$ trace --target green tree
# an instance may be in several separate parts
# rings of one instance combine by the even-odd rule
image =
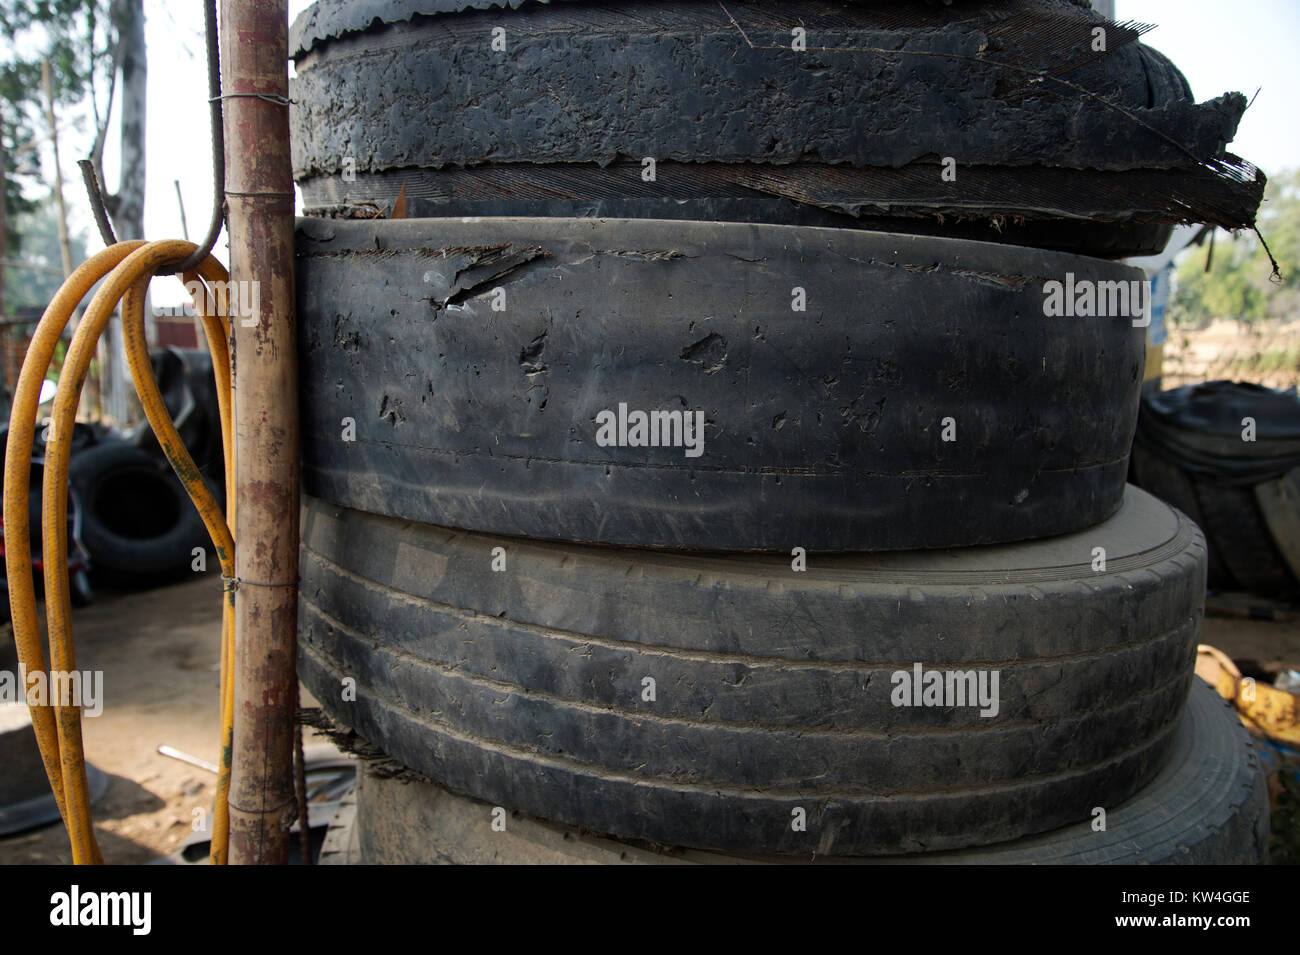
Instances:
[[[6,122],[25,128],[31,140],[38,136],[31,131],[41,129],[36,108],[43,92],[39,79],[42,62],[50,62],[56,105],[88,104],[95,133],[89,156],[105,189],[104,202],[119,238],[143,238],[145,178],[146,59],[143,0],[0,0],[0,26],[8,45],[0,45],[0,135]],[[120,329],[114,321],[104,333],[111,360],[107,369],[107,411],[114,420],[125,423],[132,414],[121,360]],[[110,192],[103,181],[102,156],[120,75],[120,110],[121,170],[117,192]],[[0,148],[0,190],[9,184],[3,152]],[[4,270],[0,268],[0,312],[4,312]]]
[[[48,134],[42,111],[41,61],[50,61],[56,111],[65,116],[89,97],[96,124],[100,121],[95,94],[96,78],[112,77],[117,58],[108,52],[118,44],[109,16],[113,0],[0,0],[0,97],[0,192],[3,196],[3,230],[0,236],[0,260],[17,257],[23,242],[22,226],[38,202],[44,201],[53,177],[42,169],[41,159]],[[0,311],[9,312],[4,285],[5,270],[0,270]]]
[[[10,310],[25,307],[44,307],[53,297],[63,280],[56,216],[53,202],[44,202],[18,214],[16,228],[23,238],[22,255],[9,255],[11,265],[6,268],[6,300]],[[73,262],[82,262],[87,256],[85,237],[72,233],[69,237]]]
[[[1278,264],[1281,280],[1274,278],[1267,251],[1254,233],[1242,231],[1235,235],[1220,231],[1216,236],[1211,258],[1208,242],[1189,249],[1179,261],[1170,313],[1173,323],[1200,326],[1216,319],[1231,319],[1244,324],[1267,319],[1288,319],[1294,317],[1300,304],[1300,184],[1300,168],[1273,177],[1268,184],[1258,218],[1258,226]],[[1212,265],[1206,272],[1207,257]]]

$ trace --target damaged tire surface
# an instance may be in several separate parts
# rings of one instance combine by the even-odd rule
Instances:
[[[1191,167],[1222,150],[1246,104],[1239,92],[1198,107],[1179,71],[1159,53],[1134,41],[1137,33],[1116,26],[1106,55],[1092,51],[1093,29],[1100,21],[1066,0],[1021,4],[1023,18],[1008,17],[998,4],[976,4],[961,12],[919,4],[829,4],[795,0],[779,7],[753,5],[730,14],[716,3],[592,2],[409,17],[374,31],[318,39],[295,59],[293,156],[296,175],[339,174],[346,156],[354,157],[358,171],[513,162],[609,162],[621,156],[663,160],[790,163],[802,160],[896,167],[942,150],[968,164],[1045,165],[1104,170],[1144,167]],[[812,38],[805,56],[790,50],[791,28],[803,25]],[[433,102],[459,122],[431,122],[427,110]],[[904,49],[925,55],[895,55],[902,29],[908,31]],[[506,50],[492,48],[493,28],[504,31]],[[764,33],[747,43],[741,20]],[[307,45],[306,33],[296,30],[295,47]],[[1046,71],[1053,79],[1034,81],[1035,71]]]
[[[1176,221],[1206,221],[1233,228],[1252,220],[1264,180],[1224,151],[1247,101],[1236,92],[1197,106],[1181,73],[1161,54],[1137,41],[1139,30],[1106,21],[1069,0],[1024,0],[1015,4],[824,3],[801,0],[777,5],[632,2],[569,2],[509,9],[465,9],[498,5],[415,0],[396,5],[352,0],[317,4],[294,23],[293,162],[308,211],[372,217],[404,194],[411,215],[585,215],[742,221],[920,231],[1115,257],[1158,252]],[[793,28],[805,29],[808,50],[791,50]],[[432,109],[456,113],[456,123],[429,122]],[[1106,31],[1107,52],[1092,49],[1098,24]],[[958,162],[961,174],[947,175],[939,160]]]
[[[1116,518],[1088,531],[1033,544],[886,555],[811,555],[803,573],[782,557],[678,555],[532,543],[409,524],[309,500],[303,526],[300,639],[302,679],[331,716],[406,765],[458,792],[588,830],[667,844],[742,851],[885,854],[989,844],[1085,819],[1093,806],[1115,806],[1152,778],[1172,742],[1190,685],[1204,582],[1204,543],[1189,519],[1134,488]],[[904,690],[921,670],[969,673],[972,705],[922,705]],[[356,701],[340,702],[339,680],[356,679]],[[807,813],[807,833],[790,827],[797,810]]]
[[[719,550],[868,550],[971,545],[1041,537],[1091,526],[1115,513],[1122,496],[1144,359],[1144,332],[1127,317],[1045,317],[1045,282],[1062,280],[1126,283],[1142,279],[1137,269],[1080,256],[948,239],[843,230],[646,220],[488,220],[300,221],[298,253],[304,484],[307,493],[361,510],[490,533],[633,546]]]
[[[993,865],[1002,864],[1171,864],[1254,865],[1266,861],[1269,810],[1267,788],[1248,736],[1230,708],[1209,688],[1195,683],[1168,761],[1151,783],[1125,802],[1107,810],[1107,830],[1097,833],[1088,822],[988,847],[871,859],[872,863]],[[512,812],[504,832],[492,830],[493,805],[454,794],[431,783],[381,778],[363,772],[360,780],[352,841],[356,848],[353,864],[655,864],[790,863],[790,858],[724,854],[677,848],[653,847],[617,840]],[[845,858],[819,856],[801,861],[846,862]]]

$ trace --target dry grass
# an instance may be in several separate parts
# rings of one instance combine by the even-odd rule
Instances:
[[[1170,328],[1164,356],[1163,386],[1167,389],[1206,380],[1229,379],[1285,389],[1300,384],[1300,322],[1279,323],[1275,322],[1246,327],[1230,321],[1217,321],[1202,329]]]

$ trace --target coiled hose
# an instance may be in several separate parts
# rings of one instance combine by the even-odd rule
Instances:
[[[224,294],[229,278],[226,269],[210,254],[183,277],[194,298],[213,360],[225,456],[227,512],[224,516],[169,418],[149,361],[143,314],[146,290],[153,276],[194,254],[200,246],[180,240],[117,242],[86,261],[67,278],[45,311],[30,344],[15,388],[4,468],[3,515],[8,554],[30,554],[29,501],[30,462],[41,386],[62,333],[76,307],[97,281],[105,278],[74,333],[61,370],[46,444],[42,510],[45,601],[52,673],[75,671],[67,565],[66,492],[73,425],[83,385],[99,338],[120,302],[125,348],[132,377],[146,415],[163,451],[196,506],[211,537],[225,580],[234,580],[234,464],[229,317]],[[29,705],[45,769],[68,832],[74,864],[103,864],[91,820],[79,708],[50,698],[50,706]],[[228,798],[232,763],[234,638],[233,591],[226,589],[223,600],[220,678],[221,746],[211,845],[211,862],[226,864],[229,838]],[[14,638],[20,662],[28,674],[47,671],[40,633],[31,561],[9,559],[7,565]]]

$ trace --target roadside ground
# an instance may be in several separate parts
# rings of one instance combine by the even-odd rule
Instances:
[[[109,776],[111,784],[94,810],[95,830],[106,864],[141,864],[174,851],[191,833],[197,810],[210,813],[217,779],[212,773],[158,753],[158,747],[164,744],[211,763],[217,762],[219,738],[218,670],[220,657],[221,578],[212,572],[168,586],[137,592],[97,591],[94,605],[72,612],[77,670],[103,670],[103,713],[98,717],[82,719],[87,759]],[[0,865],[70,863],[71,857],[63,825],[58,824],[0,839]],[[15,659],[10,629],[0,627],[0,668],[13,668]],[[312,741],[314,731],[306,730],[306,742]]]

